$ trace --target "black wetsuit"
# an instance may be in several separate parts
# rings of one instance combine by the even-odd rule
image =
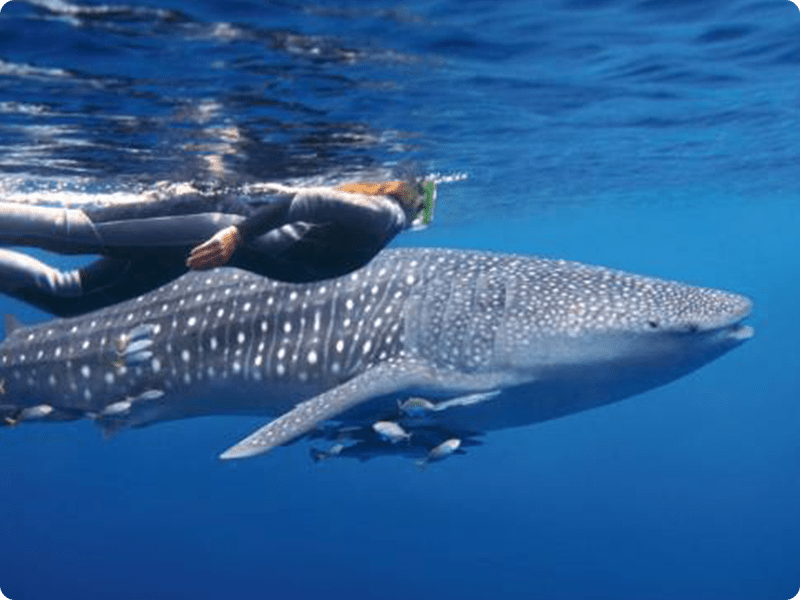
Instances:
[[[185,264],[189,251],[225,227],[236,225],[242,241],[227,264],[290,283],[337,277],[364,265],[408,224],[404,211],[391,199],[384,197],[362,197],[329,190],[311,190],[301,193],[276,195],[269,202],[256,206],[227,197],[180,196],[173,199],[79,209],[46,208],[0,203],[0,244],[33,246],[65,254],[100,254],[102,258],[77,271],[63,272],[16,252],[0,250],[0,290],[56,315],[65,316],[80,314],[137,296],[171,281],[187,271]]]

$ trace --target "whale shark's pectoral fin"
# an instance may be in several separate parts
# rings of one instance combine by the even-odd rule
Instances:
[[[350,380],[309,400],[302,402],[294,408],[242,440],[220,455],[220,459],[231,459],[244,458],[264,453],[275,447],[290,442],[314,429],[318,424],[373,398],[431,382],[431,373],[429,368],[412,362],[405,361],[383,363],[367,370]]]

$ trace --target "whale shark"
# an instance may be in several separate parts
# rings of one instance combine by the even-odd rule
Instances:
[[[380,441],[371,441],[372,424],[390,422],[409,434],[405,442],[386,443],[386,455],[407,451],[423,455],[446,440],[452,447],[493,430],[525,426],[615,402],[677,379],[735,348],[754,334],[743,322],[753,310],[750,299],[734,293],[653,278],[570,261],[476,251],[418,248],[386,250],[364,267],[340,278],[301,284],[284,283],[232,268],[193,272],[140,297],[81,316],[26,327],[8,318],[5,339],[0,345],[0,420],[7,425],[91,418],[109,435],[126,428],[203,415],[248,414],[265,416],[269,422],[220,454],[221,459],[234,459],[258,455],[301,438],[357,439],[374,455],[381,453]]]

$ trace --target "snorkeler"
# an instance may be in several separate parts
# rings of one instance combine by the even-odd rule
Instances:
[[[349,183],[335,187],[291,187],[275,184],[263,186],[274,198],[258,207],[226,196],[210,198],[191,194],[157,201],[75,209],[0,202],[0,244],[31,246],[63,254],[96,254],[102,257],[84,267],[67,271],[56,269],[26,254],[0,249],[0,291],[60,317],[77,315],[135,297],[175,279],[189,269],[205,269],[227,264],[282,281],[305,282],[341,276],[366,264],[403,229],[427,225],[431,217],[435,193],[434,182],[410,184],[402,181]]]

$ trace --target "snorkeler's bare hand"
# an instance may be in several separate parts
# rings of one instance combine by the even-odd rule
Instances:
[[[191,250],[190,255],[185,263],[190,269],[199,270],[203,270],[225,265],[241,242],[241,238],[239,234],[238,229],[234,226],[230,226],[219,231],[207,241]]]

